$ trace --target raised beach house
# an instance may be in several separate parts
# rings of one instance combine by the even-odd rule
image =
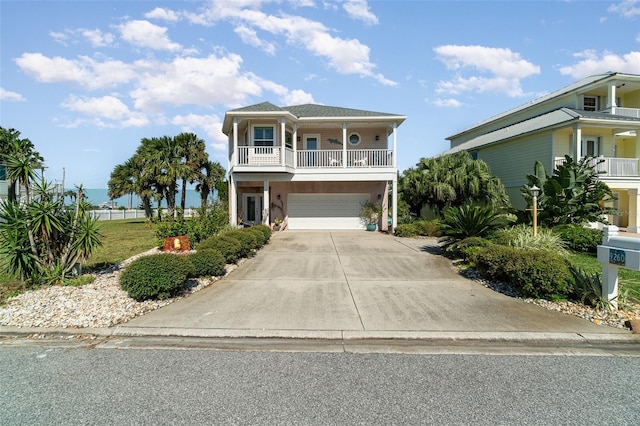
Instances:
[[[616,206],[619,212],[618,216],[609,218],[610,222],[634,232],[640,231],[640,75],[617,73],[608,73],[588,77],[540,98],[490,118],[447,138],[450,142],[450,149],[442,154],[466,150],[475,158],[481,159],[489,165],[493,174],[502,180],[515,207],[524,208],[525,202],[520,193],[521,186],[527,183],[525,175],[533,173],[535,160],[542,162],[549,176],[566,154],[577,160],[585,156],[595,156],[605,160],[597,167],[606,173],[600,175],[600,179],[610,187],[617,197]]]
[[[396,164],[397,128],[407,118],[402,115],[312,104],[282,107],[266,102],[259,104],[226,111],[222,132],[228,136],[230,221],[232,225],[251,223],[277,224],[283,229],[363,229],[364,225],[358,216],[365,201],[381,204],[383,211],[379,225],[381,230],[388,230],[387,218],[391,207],[393,227],[397,222],[397,168]]]

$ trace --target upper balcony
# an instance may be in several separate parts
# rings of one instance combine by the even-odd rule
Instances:
[[[255,172],[266,171],[274,171],[295,172],[305,170],[323,172],[341,172],[345,169],[359,171],[366,169],[394,169],[393,149],[348,149],[345,153],[342,149],[322,150],[294,150],[290,148],[277,146],[239,146],[237,158],[231,157],[231,164],[235,171]]]
[[[636,158],[623,158],[601,157],[595,157],[594,160],[595,169],[599,172],[604,172],[601,176],[602,179],[606,179],[610,177],[617,178],[639,178],[640,176],[638,167],[640,159]],[[565,160],[564,157],[555,157],[555,167],[563,164]],[[602,160],[603,162],[597,163]]]
[[[636,108],[620,107],[614,106],[616,107],[610,107],[600,111],[601,112],[608,113],[621,116],[633,118],[640,118],[640,109]]]

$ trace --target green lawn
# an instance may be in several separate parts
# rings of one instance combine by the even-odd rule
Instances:
[[[103,246],[99,247],[83,265],[85,271],[119,263],[130,257],[158,246],[158,242],[155,236],[155,226],[149,223],[144,219],[129,219],[127,220],[99,221],[99,223]],[[0,272],[0,302],[7,298],[21,293],[27,290],[25,283],[4,272]],[[81,278],[69,284],[84,284],[88,280]]]
[[[103,236],[102,240],[103,246],[99,247],[85,263],[84,266],[90,268],[100,267],[108,265],[120,263],[130,257],[158,246],[158,242],[155,236],[155,226],[149,223],[144,219],[129,219],[125,220],[99,221],[100,232]]]

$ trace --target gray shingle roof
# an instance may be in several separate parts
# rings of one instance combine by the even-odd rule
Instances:
[[[253,105],[230,110],[229,113],[240,112],[277,112],[290,113],[298,118],[312,118],[316,117],[329,118],[354,117],[404,117],[396,114],[385,113],[340,107],[337,107],[314,104],[307,104],[279,107],[269,102],[264,102]]]
[[[463,150],[471,150],[505,140],[565,123],[581,119],[592,120],[614,120],[619,123],[622,121],[627,122],[633,126],[633,123],[640,123],[640,119],[599,112],[591,112],[567,108],[561,108],[545,114],[481,135],[446,151],[438,155],[444,155],[454,153]]]
[[[462,130],[453,135],[446,138],[446,139],[450,140],[471,130],[482,126],[494,121],[526,109],[543,103],[549,100],[562,95],[573,92],[579,89],[590,85],[602,80],[614,78],[619,75],[622,76],[628,75],[621,73],[607,73],[589,76],[553,92],[547,94],[529,102],[516,107],[486,119]]]
[[[306,118],[321,117],[325,118],[356,117],[401,117],[396,114],[385,113],[363,110],[340,107],[327,106],[314,104],[305,104],[301,105],[283,107],[282,110],[288,111],[299,118]]]

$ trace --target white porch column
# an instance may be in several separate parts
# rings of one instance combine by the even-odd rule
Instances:
[[[397,168],[397,123],[393,123],[393,145],[392,160],[392,164],[394,168]],[[394,198],[394,203],[396,202],[395,199],[395,195]],[[395,208],[394,206],[394,216],[395,214]],[[394,220],[394,228],[395,226],[395,218]],[[395,189],[395,183],[394,185],[394,191]]]
[[[238,226],[237,219],[238,213],[237,196],[237,191],[236,182],[232,172],[229,176],[229,190],[230,222],[230,226]]]
[[[294,170],[297,166],[297,131],[298,127],[297,124],[294,124],[293,127],[292,143],[293,147],[293,164]]]
[[[398,200],[398,192],[397,187],[398,185],[397,172],[393,179],[392,184],[392,225],[393,231],[394,233],[397,226]],[[394,163],[395,161],[395,155],[394,157]]]
[[[238,118],[234,118],[233,123],[233,149],[232,162],[232,166],[236,166],[238,163],[238,124],[239,120]]]
[[[269,193],[269,181],[264,179],[263,188],[263,203],[262,220],[262,224],[268,225],[270,224],[269,209],[270,204]]]
[[[580,125],[576,125],[574,126],[573,145],[573,149],[574,161],[579,161],[582,156],[582,136],[581,127]]]
[[[635,188],[628,190],[628,209],[629,213],[628,220],[627,231],[631,233],[640,233],[640,219],[639,215],[640,211],[640,203],[639,190]]]
[[[347,167],[347,123],[342,123],[342,167],[345,168]]]
[[[611,110],[611,114],[615,114],[615,109],[617,105],[616,102],[616,82],[614,81],[609,83],[608,89],[607,102],[607,108]]]
[[[281,164],[284,168],[285,164],[285,160],[286,154],[285,150],[286,146],[285,135],[286,134],[285,121],[284,119],[280,119],[280,144],[281,160]]]

